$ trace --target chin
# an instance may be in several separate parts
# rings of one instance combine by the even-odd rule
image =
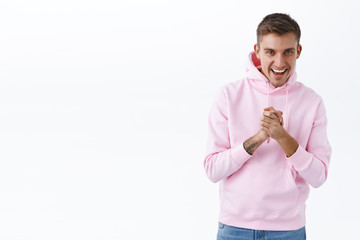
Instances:
[[[270,83],[275,87],[280,87],[284,85],[286,81],[282,81],[280,82],[276,80],[270,81]]]

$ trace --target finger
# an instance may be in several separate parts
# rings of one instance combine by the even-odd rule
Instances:
[[[276,119],[278,118],[276,114],[274,113],[276,112],[269,111],[265,111],[264,110],[263,115],[271,118]]]
[[[271,106],[263,109],[265,111],[278,112],[282,114],[283,114],[283,112],[279,110],[273,109],[275,108]]]
[[[282,126],[282,125],[277,118],[275,119],[270,118],[266,116],[264,116],[259,120],[262,122],[269,124],[269,127],[277,127]]]
[[[264,111],[271,111],[269,110],[277,111],[271,106],[266,108],[265,107]]]
[[[278,121],[267,116],[262,116],[261,120],[260,118],[261,122],[264,122],[270,124],[275,120],[276,121]]]
[[[282,111],[277,110],[273,111],[275,110],[268,110],[270,111],[266,111],[262,114],[269,117],[270,117],[274,119],[277,118],[281,125],[283,125],[283,120],[282,113],[283,115]]]
[[[274,114],[278,117],[280,124],[283,125],[283,121],[282,112],[280,111],[276,111]]]
[[[270,128],[270,124],[267,123],[262,121],[260,124],[260,126],[267,129],[268,131]]]

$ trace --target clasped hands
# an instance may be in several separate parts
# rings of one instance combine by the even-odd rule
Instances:
[[[246,140],[243,144],[244,149],[251,155],[253,155],[254,151],[264,142],[270,137],[276,140],[280,145],[287,157],[292,156],[297,150],[299,145],[295,139],[282,127],[283,123],[282,112],[274,109],[273,107],[269,107],[264,109],[263,115],[260,122],[260,129],[257,134],[253,136]]]
[[[286,131],[283,127],[283,122],[282,111],[276,110],[272,107],[269,107],[264,109],[263,116],[261,117],[260,126],[260,131],[262,136],[266,139],[270,137],[278,141],[286,135]]]

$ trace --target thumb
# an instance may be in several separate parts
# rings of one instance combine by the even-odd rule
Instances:
[[[278,118],[281,125],[283,125],[283,117],[282,116],[283,112],[281,111],[276,111],[275,114]]]

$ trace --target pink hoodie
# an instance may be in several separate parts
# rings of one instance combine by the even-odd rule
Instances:
[[[305,226],[305,203],[309,194],[309,185],[315,188],[319,187],[325,182],[331,154],[331,147],[328,141],[326,132],[327,122],[325,108],[321,97],[309,88],[296,81],[296,74],[294,70],[285,85],[277,88],[273,87],[268,80],[258,69],[261,63],[253,51],[249,56],[250,60],[246,70],[248,76],[242,80],[228,84],[221,89],[209,114],[209,134],[204,165],[208,178],[215,183],[220,181],[220,212],[219,221],[230,226],[262,230],[295,230]],[[263,143],[251,156],[243,149],[243,142],[257,133],[260,128],[260,120],[264,108],[271,106],[282,111],[284,120],[284,128],[299,144],[298,150],[288,159],[276,140],[272,139]]]

